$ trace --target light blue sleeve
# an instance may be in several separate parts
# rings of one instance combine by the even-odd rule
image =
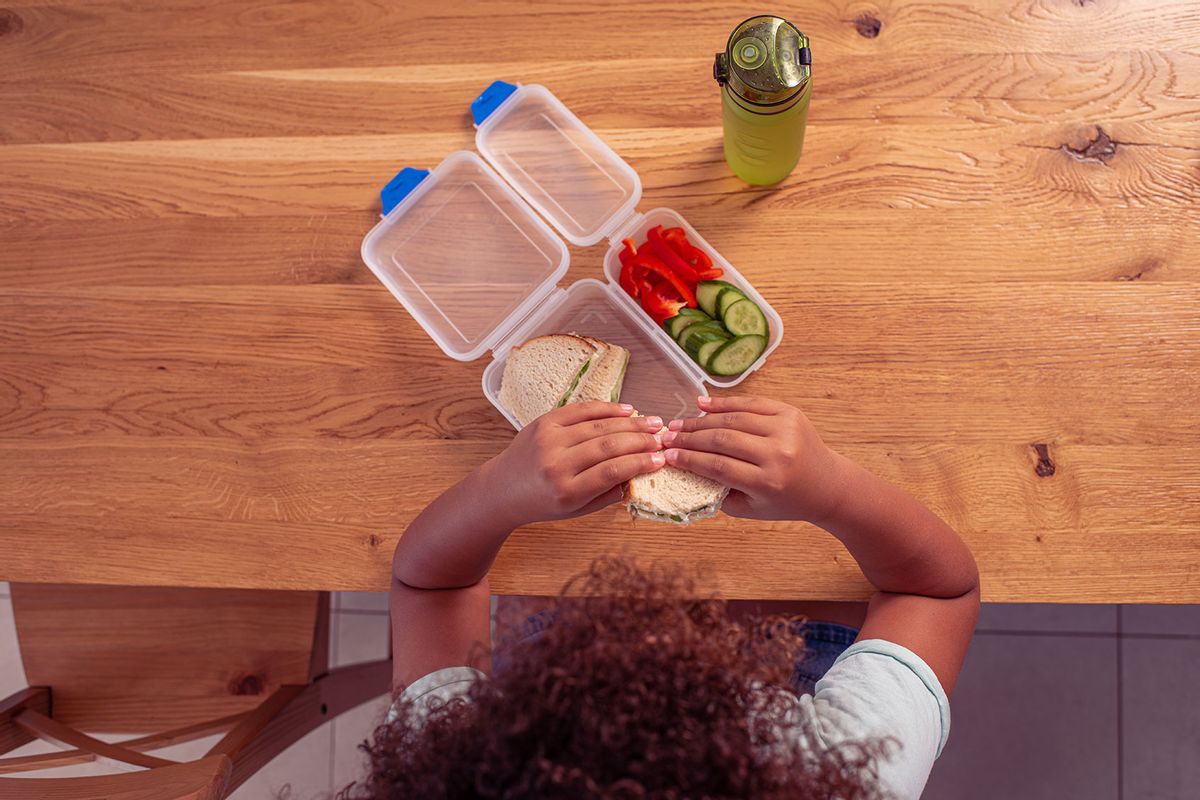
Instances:
[[[819,744],[827,748],[841,743],[891,737],[899,746],[890,746],[885,757],[877,763],[880,779],[884,786],[901,798],[919,798],[934,762],[941,752],[949,735],[950,715],[948,699],[935,674],[921,658],[905,647],[883,640],[874,639],[856,642],[843,653],[816,686],[814,695],[800,698],[803,711]]]
[[[404,700],[411,700],[419,718],[423,719],[431,702],[435,700],[445,701],[466,694],[474,682],[481,679],[486,680],[485,674],[474,668],[463,666],[457,666],[440,669],[426,675],[407,686],[390,707],[385,721],[389,723],[395,721],[397,714],[397,705]]]

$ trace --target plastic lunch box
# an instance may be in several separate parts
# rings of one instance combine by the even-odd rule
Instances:
[[[382,190],[384,216],[362,240],[363,261],[449,357],[464,361],[475,360],[491,350],[493,359],[483,372],[483,394],[516,427],[521,427],[497,399],[508,350],[533,337],[553,333],[580,333],[628,348],[631,357],[620,397],[644,414],[675,418],[696,414],[695,397],[707,394],[706,385],[731,388],[759,368],[781,341],[784,326],[777,312],[676,212],[665,207],[638,214],[641,185],[636,172],[541,85],[512,85],[497,80],[472,103],[478,152],[453,152],[432,171],[405,168]],[[704,249],[725,272],[724,277],[758,304],[770,326],[769,344],[760,358],[738,377],[716,377],[703,370],[618,285],[620,246],[624,237],[644,242],[647,230],[657,224],[683,227],[693,245]],[[562,289],[557,285],[569,267],[569,252],[559,234],[577,247],[608,241],[603,281],[583,278]]]

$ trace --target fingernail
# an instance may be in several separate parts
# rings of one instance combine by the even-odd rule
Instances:
[[[666,462],[673,464],[677,462],[680,450],[675,449],[668,449],[663,452]]]
[[[634,407],[630,404],[623,403],[619,405],[619,406],[622,411],[626,413],[631,413],[634,411]]]
[[[711,402],[711,397],[707,396],[699,396],[697,399],[697,405],[702,408],[706,408]]]
[[[668,426],[670,430],[675,431],[681,430],[683,422],[682,420],[677,419],[670,421]]]
[[[669,431],[661,435],[661,440],[662,444],[668,445],[672,444],[675,440],[677,436],[677,431]]]
[[[658,448],[662,449],[663,443],[663,434],[655,433],[653,437]]]
[[[651,455],[651,459],[653,464],[660,467],[666,463],[666,456],[661,452],[657,452]]]
[[[645,418],[647,427],[657,431],[662,427],[663,421],[661,417],[653,416]]]

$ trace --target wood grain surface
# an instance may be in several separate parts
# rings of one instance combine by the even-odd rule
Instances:
[[[52,687],[54,720],[87,731],[126,732],[160,731],[254,710],[283,685],[306,684],[319,600],[317,592],[270,592],[235,590],[200,591],[181,588],[89,586],[13,583],[12,606],[26,678],[30,685]]]
[[[779,7],[813,38],[815,86],[804,155],[794,175],[775,188],[747,188],[725,167],[711,58],[746,12],[738,3],[534,2],[347,2],[7,0],[0,10],[0,580],[295,589],[386,589],[393,543],[428,499],[503,447],[513,433],[478,388],[485,363],[447,359],[361,263],[358,245],[378,217],[378,188],[401,166],[431,167],[454,150],[474,148],[468,103],[494,78],[546,85],[635,168],[645,188],[640,208],[675,208],[752,281],[784,318],[783,345],[741,389],[800,405],[834,447],[909,489],[960,529],[978,556],[987,601],[1200,602],[1200,1],[1050,0],[823,2]],[[810,526],[722,519],[685,528],[630,522],[615,512],[517,531],[498,559],[492,583],[497,592],[549,593],[601,550],[677,559],[703,570],[702,586],[735,597],[862,598],[869,588],[842,547]],[[572,248],[568,280],[600,276],[604,247]]]

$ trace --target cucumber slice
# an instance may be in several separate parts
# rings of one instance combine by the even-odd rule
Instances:
[[[664,321],[664,328],[671,337],[677,340],[683,330],[693,324],[704,321],[712,321],[705,315],[686,315],[681,313],[678,315],[670,318]]]
[[[718,295],[725,289],[734,287],[729,282],[716,280],[718,281],[702,281],[697,284],[696,291],[697,302],[700,308],[710,317],[716,317],[717,301]]]
[[[683,328],[678,335],[674,337],[676,341],[680,346],[684,346],[686,338],[692,330],[698,331],[703,330],[721,333],[727,333],[721,323],[714,320],[709,320],[695,323]]]
[[[613,386],[610,392],[610,402],[616,403],[619,402],[621,390],[629,362],[630,358],[630,353],[626,351],[619,373]]]
[[[692,316],[701,319],[711,319],[710,315],[703,311],[697,308],[685,307],[684,307],[679,310],[679,315],[684,316]]]
[[[737,288],[731,286],[722,290],[718,296],[717,303],[717,317],[724,320],[725,314],[728,308],[735,303],[742,299],[746,299],[745,295]]]
[[[694,359],[702,368],[707,369],[713,353],[728,342],[728,339],[716,339],[718,340],[706,342],[700,345],[696,352]]]
[[[736,336],[754,334],[767,336],[769,332],[766,319],[762,312],[752,300],[746,298],[735,302],[728,306],[723,315],[723,323],[730,333]]]
[[[571,396],[588,370],[591,364],[590,358],[578,371],[569,387],[556,404],[556,407],[562,407],[567,404]]]
[[[685,337],[684,348],[688,355],[694,359],[698,360],[700,348],[704,345],[714,343],[720,344],[729,341],[728,335],[724,332],[710,331],[699,331]]]
[[[768,339],[764,336],[752,334],[734,338],[718,349],[712,354],[707,368],[709,372],[718,375],[736,375],[742,373],[756,361],[766,348]]]

